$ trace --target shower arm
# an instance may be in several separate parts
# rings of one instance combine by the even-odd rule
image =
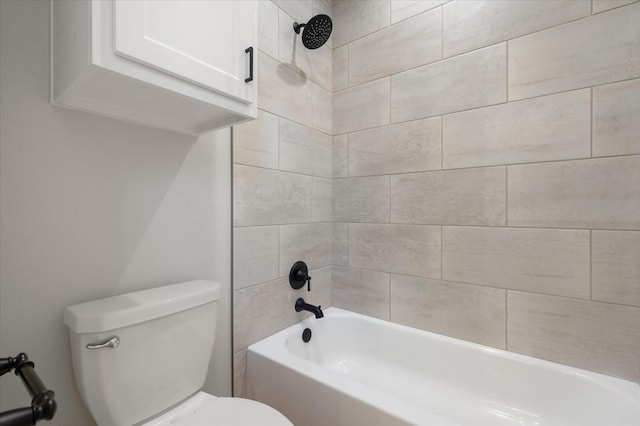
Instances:
[[[293,23],[293,28],[296,34],[300,34],[301,29],[306,26],[306,23],[300,24],[296,22]]]

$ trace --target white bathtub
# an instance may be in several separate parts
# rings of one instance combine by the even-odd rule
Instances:
[[[307,319],[249,347],[247,354],[247,391],[250,397],[268,404],[282,412],[297,426],[419,425],[518,426],[640,426],[640,384],[426,332],[330,307],[322,319]],[[313,331],[311,341],[305,344],[301,338],[303,330],[308,327]]]

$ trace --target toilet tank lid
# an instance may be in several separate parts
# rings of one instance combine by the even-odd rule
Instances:
[[[107,331],[158,318],[203,305],[217,300],[220,296],[220,283],[203,280],[197,280],[108,297],[67,307],[63,315],[63,322],[75,333],[89,333]]]

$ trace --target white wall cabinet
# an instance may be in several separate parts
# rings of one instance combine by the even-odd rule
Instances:
[[[88,111],[155,127],[191,134],[198,134],[244,121],[257,116],[257,6],[255,1],[241,0],[52,0],[52,100],[54,104]]]

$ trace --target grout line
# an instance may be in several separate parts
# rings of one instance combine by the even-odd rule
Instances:
[[[471,50],[462,52],[442,59],[447,59],[467,53],[476,51],[486,47],[501,43],[509,40],[513,40],[517,39],[565,25],[589,18],[594,15],[589,14],[584,16],[580,16],[560,23],[548,26],[508,39],[485,46],[478,47]],[[332,45],[332,50],[365,38],[408,20],[414,18],[423,13],[433,12],[438,7],[442,9],[447,4],[453,1],[449,1],[442,4],[420,12],[397,22],[384,26],[373,31],[348,41],[338,46]],[[621,6],[598,13],[598,14],[624,7],[629,5],[623,5]],[[444,30],[444,19],[443,21],[443,32]]]
[[[592,15],[591,16],[595,15],[599,15],[605,13],[622,8],[633,5],[637,2],[637,0],[632,2],[632,3],[623,4],[618,6],[613,7],[609,9],[604,10],[597,12],[594,13],[593,10],[593,0],[592,1],[592,12],[591,10]]]
[[[347,223],[347,267],[350,267],[351,262],[350,261],[350,233],[351,223]]]
[[[392,87],[392,83],[393,79],[392,76],[389,76],[389,90],[388,103],[389,109],[388,120],[388,124],[392,126],[393,121],[392,120],[392,92],[393,94]]]
[[[593,132],[594,126],[594,104],[593,87],[591,87],[590,90],[590,155],[592,159],[593,157],[593,138],[594,130]]]
[[[349,130],[336,134],[337,135],[348,133],[353,133],[366,131],[391,125],[395,125],[447,115],[458,114],[487,108],[491,108],[517,102],[522,102],[541,98],[554,96],[604,86],[632,81],[640,80],[637,76],[633,78],[630,78],[603,83],[598,85],[576,88],[572,88],[555,92],[542,94],[523,98],[513,99],[502,102],[492,103],[454,111],[441,112],[438,114],[423,116],[381,125],[372,126],[362,129]],[[362,84],[365,84],[380,80],[384,78],[390,78],[398,74],[395,74],[376,79]],[[351,89],[349,88],[334,92],[334,94]]]
[[[547,164],[597,160],[604,160],[631,157],[638,157],[640,154],[620,154],[618,155],[613,155],[594,157],[579,157],[566,159],[552,160],[547,160],[525,163],[517,163],[486,165],[482,165],[463,167],[441,169],[421,170],[402,172],[371,174],[333,178],[336,179],[353,179],[364,178],[381,177],[389,175],[404,175],[415,174],[438,173],[442,173],[452,171],[456,171],[482,169],[505,167],[510,167],[533,166],[543,164]],[[256,166],[238,164],[245,167],[254,167],[261,168]],[[299,174],[301,173],[282,171],[289,173]],[[323,176],[315,176],[318,177],[323,178]],[[274,169],[266,169],[270,171]],[[306,176],[308,175],[300,174]]]
[[[505,227],[509,225],[508,216],[508,204],[509,206],[508,197],[508,174],[509,168],[508,164],[505,168]]]
[[[347,50],[347,62],[346,66],[347,76],[346,86],[343,90],[350,88],[350,43],[349,43],[345,45]],[[332,78],[333,80],[333,76],[332,74]]]
[[[442,5],[435,6],[405,18],[399,21],[395,22],[391,22],[391,2],[389,2],[389,24],[383,26],[377,29],[357,37],[337,46],[332,44],[332,49],[339,48],[352,43],[363,39],[367,37],[385,30],[395,25],[404,24],[408,20],[412,19],[422,14],[430,11],[434,11],[437,7],[441,7]],[[332,9],[332,14],[334,14]]]
[[[277,146],[278,150],[277,161],[277,171],[281,171],[280,157],[281,155],[282,150],[280,144],[281,142],[280,137],[280,133],[281,121],[282,117],[278,116],[277,117]]]
[[[510,41],[508,41],[507,40],[505,49],[506,49],[505,61],[506,61],[505,65],[506,79],[506,98],[507,104],[510,100],[509,95],[509,49]]]
[[[311,224],[316,223],[314,215],[315,215],[315,193],[316,195],[315,180],[316,179],[313,175],[311,178]]]
[[[440,53],[441,53],[440,57],[442,61],[444,58],[444,6],[442,5],[440,6],[441,12],[440,16],[441,18],[441,22],[440,20],[441,28],[441,48]]]
[[[347,166],[347,174],[346,178],[347,178],[351,177],[350,164],[350,134],[348,133],[346,134],[347,138],[346,148]]]
[[[334,179],[330,176],[328,177],[324,176],[302,173],[278,168],[278,169],[273,168],[269,167],[257,166],[249,164],[238,163],[234,163],[234,166],[239,166],[244,167],[264,170],[268,171],[277,172],[296,175],[305,177],[326,179],[329,180]]]
[[[444,170],[444,116],[440,114],[440,149],[441,147],[440,156],[440,169],[438,170]]]
[[[593,230],[590,230],[589,233],[589,299],[593,301],[593,254],[592,256],[593,248]]]
[[[235,129],[232,125],[230,132],[231,145],[230,160],[231,160],[230,175],[231,190],[230,197],[230,219],[231,223],[230,242],[231,253],[230,268],[230,289],[229,300],[231,313],[230,314],[230,325],[231,327],[230,346],[232,354],[231,357],[231,393],[233,396],[236,392],[235,385],[235,359],[233,354],[233,350],[235,343],[235,313],[233,307],[234,307],[236,287],[236,275],[234,269],[235,257],[235,238],[236,228],[234,224],[235,209],[234,208],[234,193],[233,189],[234,185],[234,137]]]
[[[390,226],[388,225],[409,226],[436,227],[444,226],[445,227],[470,228],[479,228],[525,230],[546,230],[569,231],[600,231],[639,232],[640,228],[584,228],[552,227],[548,226],[540,227],[536,226],[510,225],[511,226],[485,224],[479,225],[466,224],[462,225],[461,224],[439,223],[418,223],[396,222],[389,223],[385,222],[364,222],[352,221],[348,220],[339,220],[335,222],[316,222],[319,223],[348,223],[351,225],[371,225]],[[303,222],[301,223],[290,223],[263,225],[252,225],[234,226],[237,228],[262,226],[291,225],[306,225],[310,223]]]
[[[282,225],[278,225],[277,233],[278,241],[278,249],[277,254],[278,252],[277,261],[277,273],[278,279],[283,278],[281,277],[280,276],[280,270],[281,250],[281,229]]]
[[[392,291],[391,282],[391,274],[390,272],[387,276],[388,282],[388,318],[390,322],[392,320],[391,313],[391,300],[392,296],[391,295]]]
[[[444,281],[443,257],[444,259],[444,226],[440,226],[440,247],[441,251],[440,268],[440,279]]]
[[[451,114],[499,105],[531,99],[535,99],[559,94],[588,89],[594,87],[599,87],[619,83],[637,80],[640,80],[637,76],[633,77],[610,81],[590,86],[577,87],[573,87],[562,90],[521,98],[513,99],[508,101],[495,103],[472,107],[466,109],[440,113],[432,116]],[[331,92],[334,94],[338,94],[347,90],[386,78],[390,78],[423,66],[435,64],[436,62],[423,65],[404,71],[380,77],[342,89]],[[421,118],[414,118],[406,121],[413,121]],[[423,118],[427,118],[430,116],[420,117]]]
[[[388,222],[386,223],[391,223],[391,213],[392,209],[391,204],[391,176],[393,175],[388,175],[388,190],[389,188],[388,195],[388,205],[389,209],[388,216]]]
[[[508,311],[508,303],[509,295],[510,291],[507,289],[505,289],[505,339],[504,346],[505,350],[508,350],[508,322],[509,318]]]
[[[505,291],[509,293],[517,292],[532,295],[536,295],[549,297],[566,299],[583,302],[588,302],[613,306],[618,306],[629,307],[640,311],[640,307],[633,305],[587,299],[579,297],[553,294],[521,289],[502,287],[484,284],[472,283],[471,282],[448,280],[433,277],[413,275],[397,272],[392,272],[347,265],[336,265],[338,266],[355,270],[372,272],[380,274],[395,275],[405,277],[409,277],[426,280],[435,280],[460,284],[464,285]]]

